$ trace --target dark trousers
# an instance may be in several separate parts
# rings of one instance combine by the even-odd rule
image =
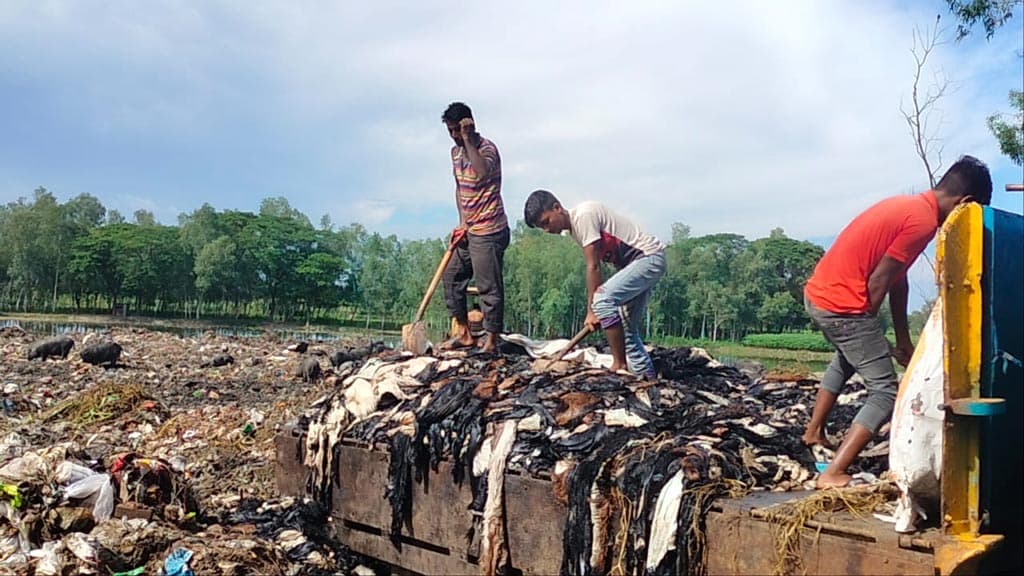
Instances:
[[[446,305],[450,314],[464,325],[468,325],[466,290],[473,278],[479,294],[481,310],[484,316],[483,327],[487,332],[498,333],[503,332],[504,300],[503,257],[510,240],[510,230],[506,228],[499,232],[482,236],[467,233],[467,240],[457,247],[443,275],[443,281]]]

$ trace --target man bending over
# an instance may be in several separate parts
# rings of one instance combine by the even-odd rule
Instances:
[[[602,326],[613,356],[612,371],[627,370],[646,379],[656,379],[654,366],[644,347],[641,336],[641,327],[652,288],[665,273],[666,263],[663,244],[655,237],[642,231],[634,222],[596,202],[585,202],[567,211],[553,194],[543,189],[532,192],[526,203],[524,213],[526,225],[557,235],[565,231],[582,247],[585,261],[588,311],[585,323],[594,328]],[[602,261],[611,263],[619,270],[602,284],[600,265]]]

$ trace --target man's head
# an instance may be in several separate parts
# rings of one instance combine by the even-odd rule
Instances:
[[[959,204],[966,202],[977,202],[983,205],[987,205],[991,202],[992,184],[990,173],[986,165],[978,159],[968,155],[963,155],[945,173],[935,187],[941,220],[945,220],[946,216]]]
[[[535,190],[527,199],[524,210],[524,218],[527,225],[532,228],[538,228],[553,234],[558,234],[571,228],[571,222],[569,214],[553,194],[545,190]]]
[[[442,119],[446,126],[451,137],[457,146],[462,146],[463,144],[460,127],[460,121],[466,118],[473,118],[471,110],[467,105],[461,102],[453,102],[447,108],[443,114]]]

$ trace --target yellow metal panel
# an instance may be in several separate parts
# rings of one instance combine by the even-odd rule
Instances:
[[[945,400],[948,405],[958,398],[979,398],[982,331],[983,215],[981,206],[972,203],[958,207],[949,217],[939,234],[937,245],[939,288],[945,311],[944,328],[946,338],[944,356]],[[977,534],[980,523],[979,512],[979,440],[977,419],[953,414],[947,410],[943,452],[942,489],[942,510],[945,530],[950,535]]]
[[[947,541],[936,548],[934,560],[935,567],[941,576],[950,576],[971,575],[979,573],[979,564],[983,558],[1001,546],[1004,539],[1002,535],[981,535],[976,537],[972,536],[947,537]]]

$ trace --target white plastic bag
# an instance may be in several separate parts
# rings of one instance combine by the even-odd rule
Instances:
[[[59,576],[63,574],[66,561],[63,552],[63,543],[60,541],[43,542],[42,548],[33,550],[29,553],[30,557],[37,559],[35,570],[35,574],[39,576]]]
[[[894,410],[890,438],[890,469],[901,492],[894,515],[896,532],[913,532],[918,518],[926,518],[929,504],[938,502],[940,495],[940,476],[942,467],[944,382],[943,365],[944,341],[942,300],[938,299],[934,306],[900,385]]]
[[[78,499],[89,498],[95,494],[96,498],[93,508],[93,516],[96,522],[103,522],[111,517],[114,509],[114,488],[110,476],[106,474],[95,473],[65,487],[64,493],[67,498]]]
[[[97,474],[98,473],[89,468],[70,461],[63,461],[57,468],[53,479],[58,483],[64,485],[75,483],[87,477]]]

